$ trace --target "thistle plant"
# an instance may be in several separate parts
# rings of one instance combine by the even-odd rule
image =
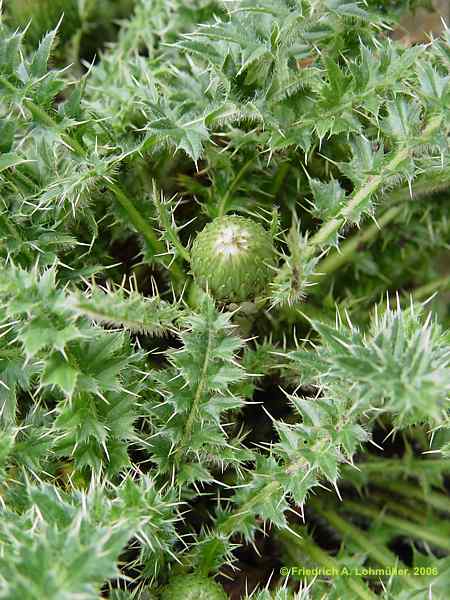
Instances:
[[[391,36],[400,16],[421,2],[350,2],[338,0],[235,0],[137,0],[133,2],[44,2],[7,2],[0,15],[0,597],[15,600],[98,598],[149,600],[224,599],[275,600],[447,598],[450,585],[449,471],[450,439],[449,185],[450,31],[447,26],[427,43],[405,46]]]

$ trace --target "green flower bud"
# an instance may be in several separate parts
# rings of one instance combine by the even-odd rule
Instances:
[[[227,596],[222,587],[212,579],[204,576],[193,574],[175,577],[162,592],[160,600],[227,600]]]
[[[271,267],[275,264],[275,254],[271,234],[264,229],[261,225],[250,219],[234,215],[229,215],[216,219],[207,225],[197,236],[193,244],[191,255],[191,269],[195,282],[201,287],[208,290],[218,301],[237,302],[243,302],[254,298],[263,292],[273,276],[273,271]]]

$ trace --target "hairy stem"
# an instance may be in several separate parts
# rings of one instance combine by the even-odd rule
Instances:
[[[412,151],[410,147],[401,147],[395,154],[378,175],[370,176],[367,181],[361,188],[356,191],[347,204],[339,213],[338,216],[323,224],[309,241],[305,253],[305,258],[311,258],[321,246],[342,228],[350,214],[359,212],[368,198],[380,188],[388,175],[396,171],[400,164],[407,159]],[[441,115],[431,119],[419,138],[417,145],[425,143],[430,135],[440,127],[442,119]]]
[[[23,242],[23,238],[17,230],[17,229],[13,224],[10,219],[7,218],[4,214],[0,213],[0,222],[3,226],[9,233],[11,237],[20,242]],[[22,250],[26,257],[32,261],[33,259],[33,255],[29,248],[24,243],[22,248]],[[1,239],[0,244],[4,243]]]
[[[249,500],[237,510],[230,513],[226,520],[222,522],[219,529],[220,533],[229,536],[239,531],[240,523],[240,518],[246,515],[259,501],[279,491],[282,487],[280,483],[276,481],[271,481],[259,491]]]
[[[169,240],[178,253],[186,262],[190,262],[190,255],[187,249],[182,244],[177,232],[176,228],[172,222],[172,213],[166,207],[162,198],[160,199],[154,183],[153,184],[153,200],[158,213],[159,220],[161,225],[164,229]]]
[[[355,254],[362,244],[372,241],[378,234],[382,228],[396,218],[404,207],[401,203],[388,209],[377,221],[377,223],[373,223],[368,227],[360,231],[355,235],[345,241],[340,247],[339,251],[335,251],[327,255],[327,257],[319,263],[316,276],[311,280],[320,282],[326,277],[353,259]]]
[[[197,416],[198,409],[202,396],[207,376],[207,371],[210,359],[212,338],[212,331],[209,330],[204,356],[201,375],[195,391],[195,393],[191,408],[187,419],[185,423],[182,438],[178,447],[175,453],[175,467],[178,468],[182,456],[189,444],[191,437],[193,424]]]
[[[320,282],[340,268],[354,259],[356,253],[361,246],[374,240],[384,227],[396,219],[401,213],[408,201],[422,197],[430,193],[429,183],[425,177],[415,184],[412,190],[412,195],[408,186],[395,190],[387,195],[386,204],[393,204],[374,222],[367,227],[358,231],[355,235],[347,239],[340,245],[339,250],[333,250],[320,262],[317,268],[317,274],[311,278],[312,282]],[[450,185],[450,181],[445,183]]]

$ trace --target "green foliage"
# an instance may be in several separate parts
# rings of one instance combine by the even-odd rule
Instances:
[[[22,0],[5,4],[0,25],[0,597],[34,599],[116,598],[123,599],[227,598],[226,588],[252,600],[320,600],[429,597],[445,600],[449,590],[448,459],[450,453],[449,218],[450,29],[426,43],[406,47],[389,35],[399,15],[421,2],[350,2],[342,0],[235,0],[137,0],[133,2],[35,2]],[[396,565],[418,570],[418,575],[305,578],[278,567],[386,568]],[[215,237],[223,224],[246,224],[245,261],[218,264]],[[255,591],[237,586],[236,567],[259,563],[258,553],[269,553],[271,576],[259,568]]]
[[[49,396],[46,404],[55,417],[53,427],[55,439],[54,451],[63,456],[71,456],[77,468],[89,467],[99,471],[104,467],[102,457],[106,458],[110,470],[115,473],[128,464],[127,445],[135,436],[133,424],[139,413],[138,399],[143,388],[142,378],[143,352],[133,346],[128,334],[119,330],[105,331],[80,315],[87,315],[97,321],[106,321],[134,330],[161,334],[171,328],[178,313],[175,306],[168,308],[158,297],[148,300],[127,296],[120,291],[115,294],[92,289],[87,298],[80,293],[70,295],[56,284],[56,269],[50,269],[39,275],[36,269],[29,271],[13,267],[3,271],[0,283],[0,295],[5,312],[4,325],[9,342],[3,357],[5,378],[2,417],[5,422],[13,424],[16,420],[17,388],[29,390],[34,376],[38,389],[48,390]],[[13,377],[17,369],[20,376]],[[118,303],[111,302],[114,297]]]
[[[105,579],[120,576],[116,561],[128,542],[134,537],[144,539],[149,553],[156,555],[174,534],[172,521],[174,517],[170,498],[161,496],[155,492],[152,481],[144,477],[139,483],[127,478],[118,488],[109,489],[99,486],[86,492],[63,493],[52,485],[27,486],[20,490],[24,506],[19,514],[11,511],[3,511],[0,528],[3,550],[0,562],[0,589],[3,597],[35,599],[40,598],[73,598],[80,594],[87,598],[98,598],[99,590]]]
[[[145,409],[154,431],[149,443],[151,454],[161,473],[169,473],[181,485],[198,481],[213,481],[212,470],[231,465],[237,466],[247,458],[247,453],[240,447],[239,438],[234,439],[228,435],[221,422],[222,414],[228,411],[241,409],[245,401],[234,393],[233,386],[247,376],[244,369],[236,363],[236,354],[242,345],[242,341],[231,333],[230,315],[218,313],[210,297],[205,296],[200,314],[185,317],[181,338],[182,348],[166,352],[169,367],[149,374],[149,382],[155,397],[146,402]]]
[[[11,22],[12,28],[28,26],[28,30],[27,34],[32,43],[38,43],[40,40],[48,31],[53,29],[60,19],[62,19],[62,26],[59,33],[63,40],[72,37],[76,31],[81,25],[79,10],[79,4],[77,0],[18,0],[13,2],[8,2],[8,11],[11,18]]]
[[[431,314],[423,320],[420,309],[412,307],[408,310],[393,310],[388,307],[381,316],[376,311],[372,326],[366,335],[362,333],[350,323],[347,327],[339,321],[339,327],[332,327],[324,323],[312,322],[313,327],[320,336],[322,342],[320,350],[311,352],[297,351],[291,354],[302,381],[320,386],[321,390],[330,389],[334,400],[352,398],[351,406],[353,415],[373,412],[380,416],[384,411],[390,414],[396,427],[403,428],[419,423],[427,423],[431,428],[447,427],[447,398],[450,387],[450,365],[448,351],[448,333],[443,334],[440,326],[431,320]]]

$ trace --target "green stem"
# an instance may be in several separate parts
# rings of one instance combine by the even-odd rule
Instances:
[[[395,516],[404,518],[408,521],[423,524],[426,522],[427,516],[426,511],[417,511],[417,506],[408,504],[407,499],[396,499],[390,494],[383,489],[382,491],[378,489],[371,492],[371,501],[379,507]]]
[[[33,260],[33,255],[29,248],[27,247],[26,243],[13,223],[5,215],[0,213],[0,222],[9,233],[9,235],[20,243],[22,247],[21,250],[26,257],[32,264]],[[4,243],[1,239],[0,244]]]
[[[412,498],[420,501],[440,511],[446,512],[450,514],[450,500],[448,497],[433,491],[427,490],[425,493],[421,488],[416,485],[411,484],[407,482],[397,482],[387,481],[382,477],[370,479],[372,483],[377,484],[379,478],[379,482],[383,489],[389,491],[400,494],[408,498]]]
[[[275,200],[288,173],[290,168],[290,163],[284,162],[278,169],[274,179],[272,187],[271,192]]]
[[[254,158],[253,157],[245,163],[240,170],[236,175],[233,181],[221,199],[219,205],[218,213],[218,217],[222,217],[226,211],[226,204],[231,195],[235,190],[240,181],[246,172],[253,162]]]
[[[386,177],[390,174],[396,171],[400,164],[407,159],[411,152],[411,147],[401,147],[378,175],[370,176],[367,181],[351,198],[346,206],[342,208],[338,215],[334,218],[322,225],[309,241],[305,254],[305,258],[310,258],[315,254],[317,249],[324,245],[334,234],[338,233],[347,220],[349,215],[360,212],[368,198],[379,189]],[[424,129],[417,143],[419,145],[426,142],[430,134],[440,127],[442,119],[440,116],[435,116]]]
[[[353,501],[347,500],[345,504],[345,508],[374,520],[380,521],[398,531],[417,539],[424,540],[438,547],[450,552],[450,540],[445,535],[441,535],[431,530],[416,523],[413,523],[398,517],[380,512],[380,508],[374,508],[367,505],[363,506],[359,503]]]
[[[425,299],[429,298],[434,292],[439,291],[450,288],[450,276],[448,275],[443,276],[443,277],[436,279],[413,290],[412,294],[414,299],[419,301]]]
[[[343,536],[347,537],[365,553],[380,565],[386,569],[396,564],[399,560],[397,556],[384,546],[379,545],[368,537],[366,533],[340,517],[336,512],[323,509],[318,502],[312,501],[312,505],[317,512],[321,515]],[[406,575],[400,576],[410,588],[417,588],[420,582]]]
[[[207,372],[210,360],[212,337],[212,331],[209,329],[207,342],[204,355],[201,376],[196,388],[194,397],[186,423],[185,421],[182,438],[175,453],[175,464],[178,469],[182,456],[185,452],[191,438],[193,425],[198,413],[198,409],[203,393],[207,376]]]
[[[36,184],[30,177],[23,173],[22,173],[20,169],[21,165],[20,165],[15,168],[14,173],[14,177],[21,181],[22,184],[31,192],[36,190],[38,186]]]
[[[164,252],[164,247],[154,233],[153,229],[147,221],[135,207],[131,201],[121,188],[116,183],[109,183],[108,186],[115,196],[118,202],[126,212],[135,228],[142,234],[152,252],[155,254]]]
[[[301,565],[304,560],[302,552],[306,553],[314,562],[321,567],[339,573],[341,569],[339,562],[319,547],[306,536],[300,540],[293,533],[286,531],[282,531],[277,534],[277,538],[280,542],[291,560],[297,565]],[[346,577],[345,582],[350,591],[355,594],[353,598],[359,598],[363,600],[374,600],[378,597],[364,584],[360,578],[354,577]]]
[[[222,523],[219,531],[225,535],[231,535],[239,530],[240,518],[245,516],[260,500],[277,493],[282,487],[280,483],[276,481],[270,481],[252,497],[238,510],[232,512]],[[405,463],[393,461],[389,459],[379,459],[364,463],[358,463],[358,469],[364,472],[386,472],[395,473],[397,469],[402,473],[405,469]],[[411,473],[418,473],[428,467],[441,469],[445,472],[450,472],[450,465],[449,461],[432,459],[428,460],[413,459],[407,463]],[[355,469],[348,467],[348,473],[352,475]],[[345,480],[346,469],[344,466],[343,473],[343,477]]]
[[[178,253],[186,262],[190,263],[191,258],[189,252],[182,244],[177,231],[172,222],[172,213],[167,209],[163,199],[160,199],[154,181],[153,184],[153,200],[157,210],[160,223],[166,233],[168,239]]]
[[[177,284],[181,285],[185,278],[183,271],[174,260],[169,268],[170,257],[161,256],[166,253],[166,249],[160,240],[159,240],[150,224],[135,207],[132,202],[118,184],[108,181],[107,186],[114,195],[117,201],[122,207],[127,214],[130,221],[139,233],[143,236],[151,251],[155,255],[161,255],[160,260],[172,273]]]
[[[271,481],[266,485],[237,510],[230,513],[226,520],[222,522],[219,528],[219,532],[227,536],[230,536],[234,533],[239,531],[240,527],[240,519],[246,516],[251,509],[262,500],[278,492],[281,488],[281,484],[276,481]]]
[[[321,282],[326,277],[338,269],[345,264],[351,261],[355,253],[361,245],[370,242],[377,236],[381,229],[397,217],[404,207],[403,203],[390,208],[378,219],[376,225],[374,222],[368,227],[362,230],[341,244],[339,251],[335,251],[327,255],[327,257],[321,261],[317,268],[318,274],[311,280]]]
[[[419,476],[421,472],[427,472],[428,469],[435,469],[442,473],[450,473],[450,462],[446,459],[416,459],[412,458],[406,460],[402,459],[398,460],[386,459],[376,459],[365,462],[357,463],[358,469],[364,473],[371,473],[376,472],[381,473],[385,473],[389,472],[391,476],[398,472],[401,473]],[[343,478],[349,473],[350,477],[355,473],[354,467],[347,467],[343,466]]]
[[[158,238],[152,228],[142,216],[133,204],[121,187],[107,178],[105,178],[106,184],[108,188],[114,195],[118,202],[126,212],[131,222],[138,232],[142,234],[154,254],[164,254],[165,250],[164,246]],[[57,124],[52,117],[33,102],[26,99],[24,102],[25,107],[29,110],[34,119],[51,128],[57,128]],[[86,157],[87,153],[86,149],[74,138],[68,134],[62,133],[61,138],[65,144],[77,154],[82,157]],[[173,261],[170,269],[178,283],[184,280],[185,276],[178,264]],[[161,260],[167,265],[167,261]]]
[[[24,106],[28,109],[35,120],[40,122],[50,128],[57,128],[58,125],[51,116],[33,102],[26,99],[24,101]],[[69,135],[61,132],[61,138],[66,145],[77,154],[84,157],[86,156],[86,150],[76,139]]]
[[[407,202],[411,200],[411,192],[408,186],[395,190],[387,195],[386,204],[394,204],[389,208],[375,222],[346,240],[340,245],[339,250],[335,250],[331,252],[319,263],[317,275],[312,278],[312,281],[320,283],[327,276],[331,274],[347,263],[353,260],[357,251],[361,245],[366,244],[375,239],[383,227],[384,227],[394,220],[403,210]],[[430,193],[429,186],[429,182],[424,178],[416,182],[412,191],[412,199],[419,198]]]

